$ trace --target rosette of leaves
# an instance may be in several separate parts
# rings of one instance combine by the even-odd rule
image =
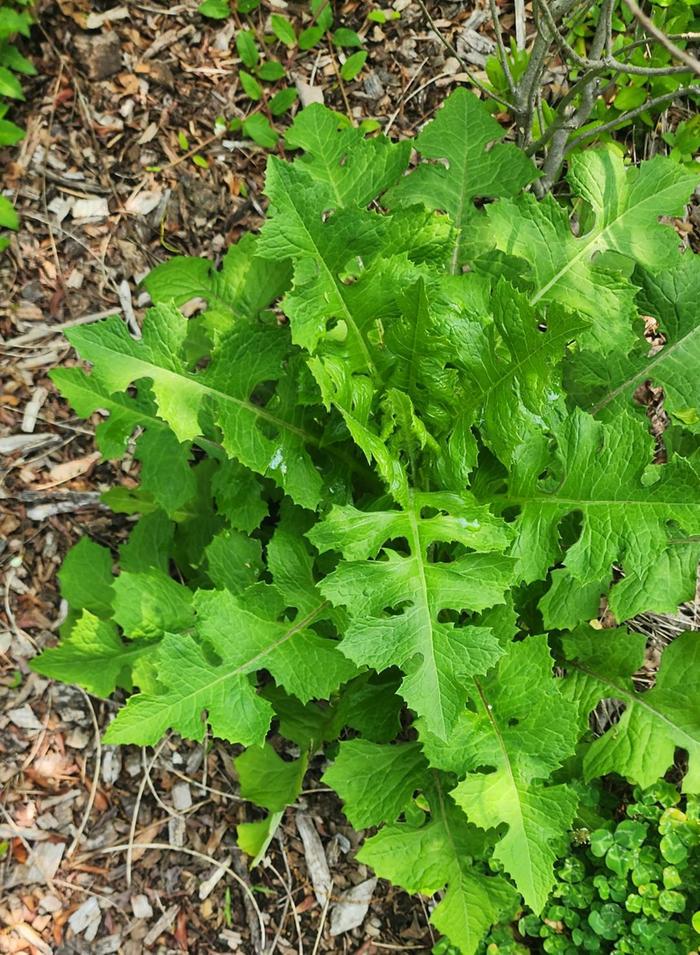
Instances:
[[[525,190],[538,172],[502,135],[483,105],[457,90],[416,141],[419,163],[407,173],[411,144],[367,137],[318,105],[302,112],[289,133],[303,153],[291,163],[271,156],[267,173],[268,218],[259,236],[246,236],[220,264],[176,256],[145,279],[154,303],[137,342],[118,318],[70,330],[69,339],[89,368],[58,370],[55,381],[82,416],[98,415],[98,440],[106,457],[120,457],[129,443],[142,467],[140,488],[115,488],[105,496],[113,509],[140,516],[119,554],[85,539],[67,556],[60,582],[70,608],[59,645],[38,657],[36,669],[105,696],[118,686],[131,693],[107,731],[106,741],[155,744],[167,729],[198,740],[208,733],[251,748],[239,759],[242,790],[270,813],[239,832],[240,842],[257,861],[263,856],[286,805],[294,801],[309,761],[331,746],[325,781],[339,793],[352,824],[376,829],[358,854],[366,865],[412,892],[441,893],[431,920],[464,953],[475,952],[490,925],[513,915],[523,899],[536,914],[543,912],[587,783],[611,771],[644,786],[666,773],[681,752],[685,792],[699,790],[698,637],[686,632],[664,652],[654,688],[643,692],[633,677],[645,660],[644,640],[621,625],[639,610],[666,611],[694,594],[700,520],[692,351],[698,316],[693,253],[682,254],[667,217],[680,214],[698,179],[667,159],[631,167],[606,149],[579,156],[569,172],[582,226],[574,236],[567,207],[552,197],[539,203]],[[634,396],[639,378],[668,389],[673,441],[655,440]],[[588,715],[611,697],[625,708],[620,722],[594,737]],[[669,341],[650,356],[642,317],[653,309]],[[592,628],[604,598],[621,626],[611,631]],[[205,303],[191,319],[177,310],[192,298]],[[295,745],[296,760],[286,760],[283,739]]]

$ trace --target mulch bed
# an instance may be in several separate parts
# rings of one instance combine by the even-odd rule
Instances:
[[[170,6],[154,1],[123,6],[85,0],[44,2],[29,50],[40,73],[26,84],[28,102],[17,112],[28,133],[18,148],[5,154],[5,187],[15,191],[23,228],[0,261],[0,455],[3,461],[0,485],[0,880],[0,952],[61,953],[256,952],[263,920],[268,952],[373,955],[386,951],[429,952],[433,942],[426,903],[379,882],[363,925],[343,935],[330,935],[328,914],[315,897],[295,814],[307,814],[321,839],[332,872],[334,897],[371,875],[353,857],[361,837],[347,824],[336,798],[319,783],[321,764],[309,774],[309,789],[286,814],[265,864],[250,873],[235,843],[235,824],[255,818],[255,810],[238,799],[232,748],[211,740],[204,747],[169,737],[156,751],[100,746],[100,734],[116,706],[32,674],[27,663],[40,647],[53,643],[65,609],[60,602],[56,574],[66,550],[84,534],[113,547],[128,531],[128,519],[105,510],[98,496],[112,485],[135,485],[138,467],[129,456],[117,463],[102,462],[93,444],[93,424],[78,419],[54,391],[47,373],[75,360],[61,332],[67,327],[118,312],[133,326],[149,301],[138,282],[154,265],[175,253],[219,257],[242,232],[259,226],[265,203],[262,187],[267,151],[235,134],[216,132],[216,117],[243,118],[252,107],[239,85],[234,37],[238,21],[205,22],[192,1]],[[413,133],[432,115],[446,93],[465,79],[459,62],[427,26],[419,3],[394,0],[402,18],[380,26],[365,20],[372,3],[334,3],[336,22],[363,32],[370,58],[358,80],[339,87],[339,52],[326,46],[293,56],[281,45],[275,51],[302,92],[358,119],[376,118],[397,137]],[[489,47],[488,25],[459,3],[427,4],[451,44],[477,67]],[[261,6],[254,16],[260,31],[270,10],[282,10],[300,26],[308,25],[301,7],[279,1]],[[98,29],[84,28],[89,13],[106,15]],[[483,25],[481,53],[469,24]]]

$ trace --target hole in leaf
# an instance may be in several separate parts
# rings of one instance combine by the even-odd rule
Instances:
[[[447,609],[442,609],[438,615],[438,622],[445,624],[458,624],[460,621],[460,614],[458,611]]]
[[[383,612],[388,616],[399,616],[404,613],[404,611],[412,606],[412,602],[409,600],[405,600],[392,607],[385,607]]]
[[[600,701],[591,713],[589,717],[589,723],[591,730],[595,736],[601,736],[612,726],[618,723],[627,707],[622,701],[611,698],[607,698]]]
[[[436,516],[440,512],[437,508],[429,506],[423,506],[420,511],[420,518],[423,520],[427,520],[432,518]]]
[[[384,549],[390,549],[407,556],[410,554],[410,547],[407,538],[403,537],[389,539],[384,545]]]
[[[577,541],[581,535],[583,524],[583,511],[577,510],[563,517],[559,523],[558,528],[558,533],[563,547],[567,549]]]

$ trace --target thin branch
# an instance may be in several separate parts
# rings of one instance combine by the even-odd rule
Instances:
[[[624,73],[652,76],[677,74],[687,71],[685,67],[642,67],[622,62],[619,57],[636,48],[649,43],[649,38],[629,44],[618,51],[616,57],[611,54],[612,18],[612,2],[605,2],[601,11],[601,16],[588,55],[584,57],[578,54],[563,36],[557,21],[558,11],[554,12],[555,0],[538,0],[537,10],[544,16],[547,27],[565,55],[585,71],[556,107],[556,119],[535,142],[531,142],[525,147],[528,155],[532,155],[551,142],[544,166],[544,175],[534,186],[536,193],[541,194],[551,187],[570,148],[569,137],[587,121],[597,96],[600,92],[598,76],[608,70]],[[570,107],[579,95],[580,99],[578,107],[571,113]],[[694,34],[676,35],[680,39],[692,39]],[[618,120],[625,123],[625,117]],[[645,105],[639,111],[644,112]]]
[[[603,57],[594,60],[588,56],[581,56],[567,41],[555,21],[547,0],[538,0],[538,4],[542,9],[548,24],[557,43],[569,59],[582,69],[587,70],[594,70],[609,69],[632,75],[655,76],[662,76],[688,72],[687,67],[681,66],[647,67],[622,62],[609,52]],[[605,47],[609,46],[608,40],[611,35],[610,20],[606,17],[604,21],[606,33],[604,40]],[[647,43],[646,38],[640,45]]]
[[[299,955],[304,955],[303,948],[303,935],[295,903],[291,891],[291,875],[285,853],[285,861],[287,866],[289,882],[285,880],[279,871],[269,859],[264,863],[264,867],[271,870],[275,875],[282,885],[286,896],[290,906],[297,934],[298,946]],[[280,928],[277,933],[281,934],[281,930],[285,920],[280,919]],[[274,952],[275,943],[273,942],[270,952]]]
[[[595,137],[601,133],[610,131],[636,117],[648,110],[682,96],[693,95],[700,95],[700,87],[697,83],[659,96],[649,100],[640,106],[623,114],[611,121],[581,134],[568,144],[566,151],[567,155],[582,142]]]
[[[700,76],[700,61],[680,48],[645,14],[634,0],[624,0],[625,4],[645,30],[652,36],[676,59],[683,63],[696,74]]]
[[[82,688],[77,687],[83,695],[88,705],[95,735],[95,742],[96,754],[92,782],[89,795],[81,822],[66,853],[66,860],[70,857],[78,846],[88,823],[94,804],[98,788],[102,761],[102,750],[100,729],[90,697]]]
[[[354,127],[355,121],[352,112],[351,107],[343,81],[341,71],[338,65],[334,50],[330,33],[326,30],[326,37],[330,58],[342,96],[348,118]]]
[[[451,54],[458,60],[462,69],[469,77],[469,81],[485,95],[504,106],[510,112],[515,115],[517,111],[516,107],[507,100],[495,93],[474,76],[458,52],[441,32],[437,27],[423,0],[417,0],[418,3],[434,34]]]
[[[558,117],[544,132],[541,137],[528,145],[525,149],[526,155],[531,156],[541,148],[546,145],[558,129],[562,128],[565,123],[564,111],[571,103],[582,89],[590,82],[596,79],[596,73],[602,72],[602,67],[599,70],[586,74],[577,81],[569,90],[559,103],[556,110]],[[569,120],[568,126],[573,129]]]
[[[613,42],[612,19],[612,9],[607,20],[606,28],[605,45],[606,56],[609,58],[613,58]]]
[[[543,165],[543,175],[534,186],[539,195],[549,190],[560,176],[565,157],[571,128],[580,129],[591,114],[598,94],[598,84],[594,73],[587,84],[583,86],[579,102],[568,122],[561,122],[561,128],[557,129],[552,138],[552,143]],[[600,17],[590,47],[590,57],[599,60],[605,48],[610,31],[615,0],[603,0],[600,12]]]
[[[538,30],[532,48],[528,65],[519,84],[517,100],[518,110],[516,115],[520,129],[518,140],[521,146],[525,146],[530,140],[535,109],[537,91],[542,85],[542,78],[551,47],[552,35],[543,25],[538,24]],[[554,0],[552,11],[552,15],[555,19],[564,17],[578,4],[579,0]]]
[[[266,929],[262,914],[250,886],[229,866],[211,856],[186,847],[178,847],[165,843],[133,843],[129,843],[92,850],[84,854],[83,858],[88,858],[93,856],[124,852],[128,852],[134,849],[155,850],[182,853],[206,862],[224,871],[237,882],[249,900],[258,920],[264,950],[266,934]]]
[[[326,920],[331,899],[331,894],[333,886],[333,881],[331,878],[331,881],[321,914],[321,917],[314,945],[312,955],[317,955],[321,941],[322,935]]]
[[[685,33],[668,34],[667,39],[674,41],[687,41],[700,40],[700,32],[687,32]],[[618,56],[622,54],[646,45],[650,42],[648,37],[637,40],[618,49],[617,52]]]
[[[575,64],[584,69],[590,69],[590,60],[586,57],[580,56],[577,52],[568,42],[560,30],[554,18],[547,0],[538,0],[538,6],[543,12],[546,20],[558,45]]]
[[[620,73],[624,73],[632,75],[641,75],[650,77],[671,75],[689,72],[687,67],[679,66],[653,67],[644,67],[622,62],[613,57],[605,57],[602,62],[606,68],[613,69]]]
[[[497,0],[489,0],[489,5],[491,14],[491,18],[495,34],[499,57],[509,90],[513,96],[516,92],[516,85],[509,65],[507,53],[504,43],[499,14]]]
[[[516,45],[518,50],[525,50],[526,46],[526,21],[525,0],[514,0],[515,29],[516,35]]]
[[[126,881],[127,887],[131,887],[131,881],[132,859],[138,819],[141,804],[146,786],[146,777],[155,763],[160,753],[168,741],[170,735],[166,735],[160,742],[155,750],[148,766],[148,770],[146,774],[142,776],[139,786],[132,814],[128,839],[128,843],[126,849]]]
[[[396,108],[392,114],[383,131],[387,136],[402,108],[408,100],[406,98],[409,90],[420,74],[422,69],[428,61],[429,57],[425,57],[414,72],[408,83],[403,90],[397,104]],[[437,78],[433,76],[429,82],[435,82]],[[417,92],[424,88],[426,84],[424,84]],[[411,98],[415,94],[411,94]]]
[[[591,59],[594,63],[600,61],[602,53],[605,48],[607,39],[611,32],[612,26],[611,26],[615,3],[615,0],[603,0],[600,13],[599,21],[591,43],[590,52]],[[586,91],[584,90],[583,98],[585,99],[586,95]],[[590,103],[592,108],[593,102]]]

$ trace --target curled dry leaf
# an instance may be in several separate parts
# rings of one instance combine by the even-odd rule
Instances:
[[[35,486],[35,490],[44,490],[52,488],[72,480],[79,476],[90,472],[95,463],[101,459],[101,452],[93,452],[82,457],[58,464],[51,469],[48,475],[49,481],[41,485]]]
[[[330,922],[330,934],[334,936],[347,932],[361,925],[365,918],[377,884],[377,878],[370,878],[342,893],[332,910]]]
[[[327,903],[331,893],[332,880],[322,843],[314,825],[310,817],[303,813],[296,813],[296,825],[303,844],[306,863],[318,904],[323,908]]]

